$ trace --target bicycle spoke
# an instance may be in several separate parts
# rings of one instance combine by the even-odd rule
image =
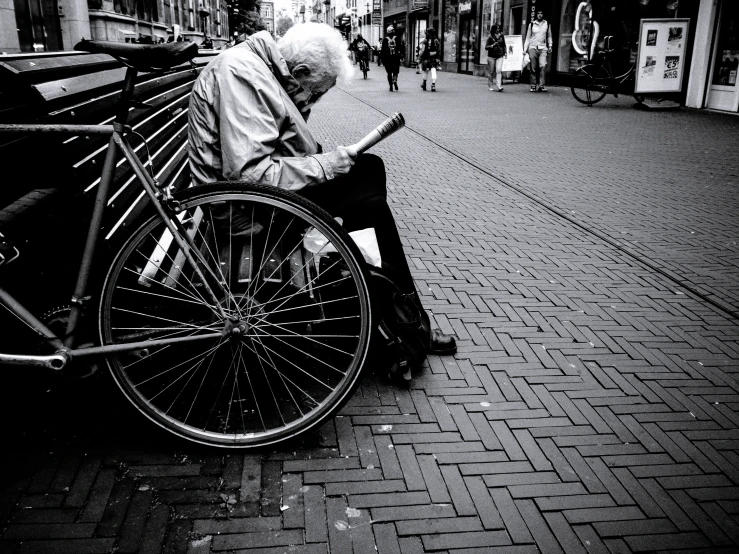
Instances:
[[[182,207],[174,237],[155,216],[150,218],[130,235],[108,273],[102,294],[100,336],[102,344],[142,343],[138,349],[105,356],[121,389],[140,411],[183,438],[226,447],[250,447],[272,444],[292,437],[327,420],[356,386],[369,343],[369,297],[360,259],[345,244],[350,238],[321,215],[314,215],[305,201],[288,192],[241,184],[198,187],[174,195]],[[315,228],[332,238],[313,253],[306,250],[304,233]],[[175,241],[180,235],[188,244],[181,248]],[[166,340],[185,339],[185,343],[168,344]],[[211,286],[217,297],[209,296]]]
[[[201,352],[184,361],[170,368],[148,378],[133,385],[135,388],[139,388],[143,385],[182,366],[183,365],[188,363],[197,357],[203,355]],[[217,349],[221,346],[222,342],[219,342],[218,344],[205,352],[205,355],[209,354]]]
[[[289,382],[292,386],[298,390],[305,396],[311,400],[317,407],[321,403],[316,400],[306,391],[301,388],[290,379],[283,373],[274,365],[273,366],[274,370],[280,377],[284,381],[285,380]],[[269,351],[273,352],[279,356],[279,354],[270,349],[260,342],[260,346],[265,350],[265,353],[269,355]],[[295,367],[298,367],[287,359],[286,361]],[[292,398],[292,393],[290,393],[289,388],[286,387],[286,389]],[[254,350],[252,351],[258,356],[260,355]],[[323,385],[324,384],[317,380],[317,382]],[[308,374],[309,377],[315,378]],[[333,390],[328,387],[330,391]],[[297,407],[297,401],[296,404]]]

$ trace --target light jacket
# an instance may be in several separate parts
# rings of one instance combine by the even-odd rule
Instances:
[[[528,28],[523,51],[526,52],[530,49],[546,49],[551,48],[553,43],[551,30],[550,26],[546,20],[542,20],[541,22],[534,20],[529,26]]]
[[[306,120],[297,105],[310,96],[292,76],[276,44],[268,32],[263,31],[253,35],[240,44],[221,53],[202,70],[192,90],[189,107],[188,130],[190,166],[194,185],[221,180],[239,180],[293,190],[332,179],[335,153],[319,154],[319,146],[307,126]]]

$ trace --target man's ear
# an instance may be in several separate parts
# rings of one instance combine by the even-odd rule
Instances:
[[[292,68],[292,73],[293,77],[297,79],[301,79],[310,76],[311,72],[310,68],[306,63],[301,63]]]

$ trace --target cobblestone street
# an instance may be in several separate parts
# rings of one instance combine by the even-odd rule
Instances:
[[[436,93],[420,91],[420,74],[402,69],[398,92],[388,93],[384,69],[373,64],[367,81],[359,76],[329,92],[310,120],[323,149],[354,143],[394,111],[403,112],[408,126],[374,148],[387,165],[390,199],[422,298],[439,328],[459,338],[455,357],[432,357],[406,390],[369,371],[356,395],[330,424],[295,443],[259,452],[220,451],[177,441],[137,414],[106,376],[78,382],[30,372],[8,378],[1,394],[5,433],[2,475],[0,553],[199,553],[220,552],[335,554],[508,553],[738,552],[739,538],[739,172],[736,160],[739,118],[706,111],[651,112],[633,109],[634,99],[610,97],[592,108],[575,102],[568,89],[552,86],[549,93],[529,94],[527,85],[507,83],[503,94],[488,92],[485,79],[440,72]]]

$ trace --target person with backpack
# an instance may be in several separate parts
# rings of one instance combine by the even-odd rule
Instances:
[[[404,56],[404,43],[396,36],[394,26],[390,24],[387,28],[385,37],[382,43],[381,54],[382,62],[385,67],[390,91],[398,91],[398,85],[397,81],[399,72],[400,63]]]
[[[524,53],[529,53],[531,67],[530,74],[530,92],[546,92],[545,81],[548,54],[552,52],[552,46],[553,42],[551,29],[549,24],[544,18],[544,11],[538,10],[536,14],[536,18],[528,27],[523,49]]]
[[[488,81],[488,91],[494,91],[493,85],[495,82],[498,92],[503,92],[502,81],[502,68],[504,58],[507,58],[507,50],[504,37],[498,24],[493,24],[490,28],[490,35],[487,40],[485,47],[488,55],[489,74]]]
[[[440,65],[440,42],[437,37],[435,28],[429,28],[426,32],[426,39],[421,56],[421,62],[424,73],[424,77],[421,86],[422,90],[426,91],[429,72],[431,72],[431,91],[435,93],[436,89],[437,69]]]

